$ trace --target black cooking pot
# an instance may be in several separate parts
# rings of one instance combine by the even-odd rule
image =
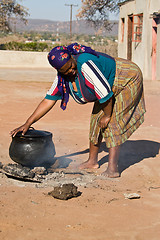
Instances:
[[[42,131],[36,130],[32,128],[27,131],[25,135],[22,135],[22,132],[18,132],[15,137],[12,137],[12,141],[9,148],[9,154],[12,160],[24,166],[31,167],[35,167],[42,166],[47,167],[51,165],[55,162],[55,157],[54,159],[55,153],[55,148],[52,139],[52,133],[46,131]]]

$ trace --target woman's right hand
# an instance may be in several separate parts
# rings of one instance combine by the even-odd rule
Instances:
[[[29,128],[31,126],[26,123],[21,126],[15,129],[10,132],[10,136],[15,137],[15,136],[18,132],[22,132],[22,135],[24,135],[27,131]]]

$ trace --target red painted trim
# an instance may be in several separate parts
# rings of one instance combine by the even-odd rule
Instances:
[[[151,52],[152,60],[152,80],[156,80],[156,65],[157,59],[156,55],[157,47],[157,24],[154,18],[152,21],[152,54]]]
[[[142,35],[143,19],[143,13],[139,14],[133,15],[133,19],[132,32],[132,42],[141,42],[142,40]],[[135,30],[136,26],[137,28],[135,32]],[[142,19],[142,20],[140,19],[141,17]],[[137,18],[137,22],[136,20]],[[141,31],[140,29],[141,27]]]

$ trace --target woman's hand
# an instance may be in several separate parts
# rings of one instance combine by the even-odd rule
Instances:
[[[99,123],[99,127],[102,128],[106,128],[110,120],[110,117],[109,117],[105,115],[100,119]]]
[[[15,137],[15,136],[18,132],[22,132],[22,136],[23,135],[26,133],[30,126],[30,125],[26,123],[21,126],[15,129],[10,132],[10,136]]]

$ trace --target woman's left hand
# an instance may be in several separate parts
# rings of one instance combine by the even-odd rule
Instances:
[[[105,115],[100,119],[99,123],[99,127],[102,128],[106,128],[110,120],[110,117],[109,117]]]

